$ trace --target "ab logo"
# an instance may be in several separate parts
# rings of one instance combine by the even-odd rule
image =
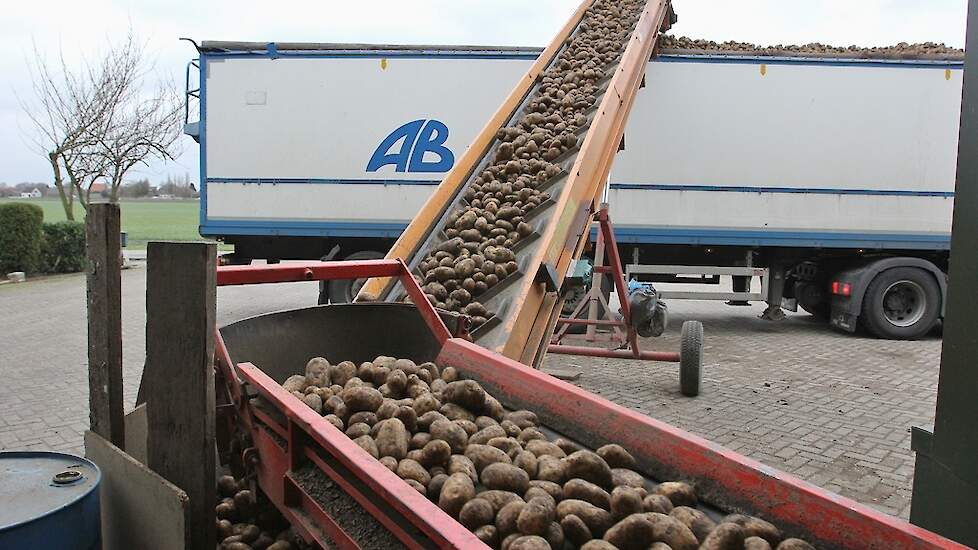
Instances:
[[[367,172],[375,172],[386,165],[394,165],[396,172],[431,173],[448,172],[454,164],[454,154],[444,145],[449,136],[448,126],[437,120],[426,120],[422,119],[410,122],[400,127],[385,138],[372,156],[367,167]],[[425,152],[435,156],[438,160],[425,160]]]

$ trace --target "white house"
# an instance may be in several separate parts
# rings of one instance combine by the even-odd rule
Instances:
[[[21,198],[31,199],[35,199],[43,197],[43,195],[39,189],[36,188],[30,192],[21,192],[20,197]]]

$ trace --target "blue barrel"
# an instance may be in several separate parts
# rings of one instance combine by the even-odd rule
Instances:
[[[97,550],[101,548],[100,533],[100,508],[99,495],[100,471],[95,464],[83,458],[67,454],[50,452],[0,452],[0,549],[29,549]]]

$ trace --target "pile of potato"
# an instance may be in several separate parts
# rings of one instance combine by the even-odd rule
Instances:
[[[474,327],[483,324],[491,314],[479,300],[482,295],[519,269],[514,248],[518,242],[536,231],[528,216],[551,196],[541,188],[564,170],[558,162],[570,150],[578,145],[578,133],[588,122],[587,110],[597,103],[598,84],[624,49],[645,4],[642,0],[598,0],[587,12],[580,25],[551,65],[542,75],[525,108],[518,117],[514,126],[502,128],[497,134],[489,165],[470,182],[464,193],[461,207],[449,215],[442,230],[446,240],[431,250],[420,264],[420,281],[429,301],[438,308],[471,315]]]
[[[590,451],[562,438],[551,441],[537,426],[537,414],[527,410],[508,412],[475,381],[461,379],[455,368],[382,356],[359,365],[346,361],[333,365],[320,356],[309,361],[304,374],[291,376],[282,386],[351,438],[354,442],[493,548],[508,550],[587,549],[685,550],[690,549],[801,550],[813,548],[800,539],[784,539],[776,526],[757,518],[729,514],[718,523],[694,507],[699,503],[693,487],[684,482],[667,482],[652,486],[636,470],[636,461],[626,449],[614,444]]]
[[[764,56],[791,56],[816,55],[822,56],[835,55],[846,58],[885,59],[934,59],[938,58],[959,59],[963,58],[964,50],[949,47],[942,43],[927,42],[910,44],[903,42],[892,46],[874,47],[862,47],[853,45],[848,47],[834,46],[817,43],[802,45],[785,45],[763,46],[745,42],[729,41],[718,43],[714,41],[664,35],[659,38],[658,46],[660,51],[679,50],[687,50],[713,52],[734,52],[744,54]]]
[[[217,492],[218,502],[215,508],[217,519],[217,538],[220,550],[296,550],[295,538],[288,524],[275,507],[266,502],[259,503],[244,481],[240,481],[229,475],[220,476],[217,482]]]

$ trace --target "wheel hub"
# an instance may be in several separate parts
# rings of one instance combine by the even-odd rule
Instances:
[[[926,309],[926,296],[921,285],[913,281],[905,280],[892,283],[884,292],[882,304],[884,316],[889,323],[897,327],[908,327],[917,323],[924,316]]]

